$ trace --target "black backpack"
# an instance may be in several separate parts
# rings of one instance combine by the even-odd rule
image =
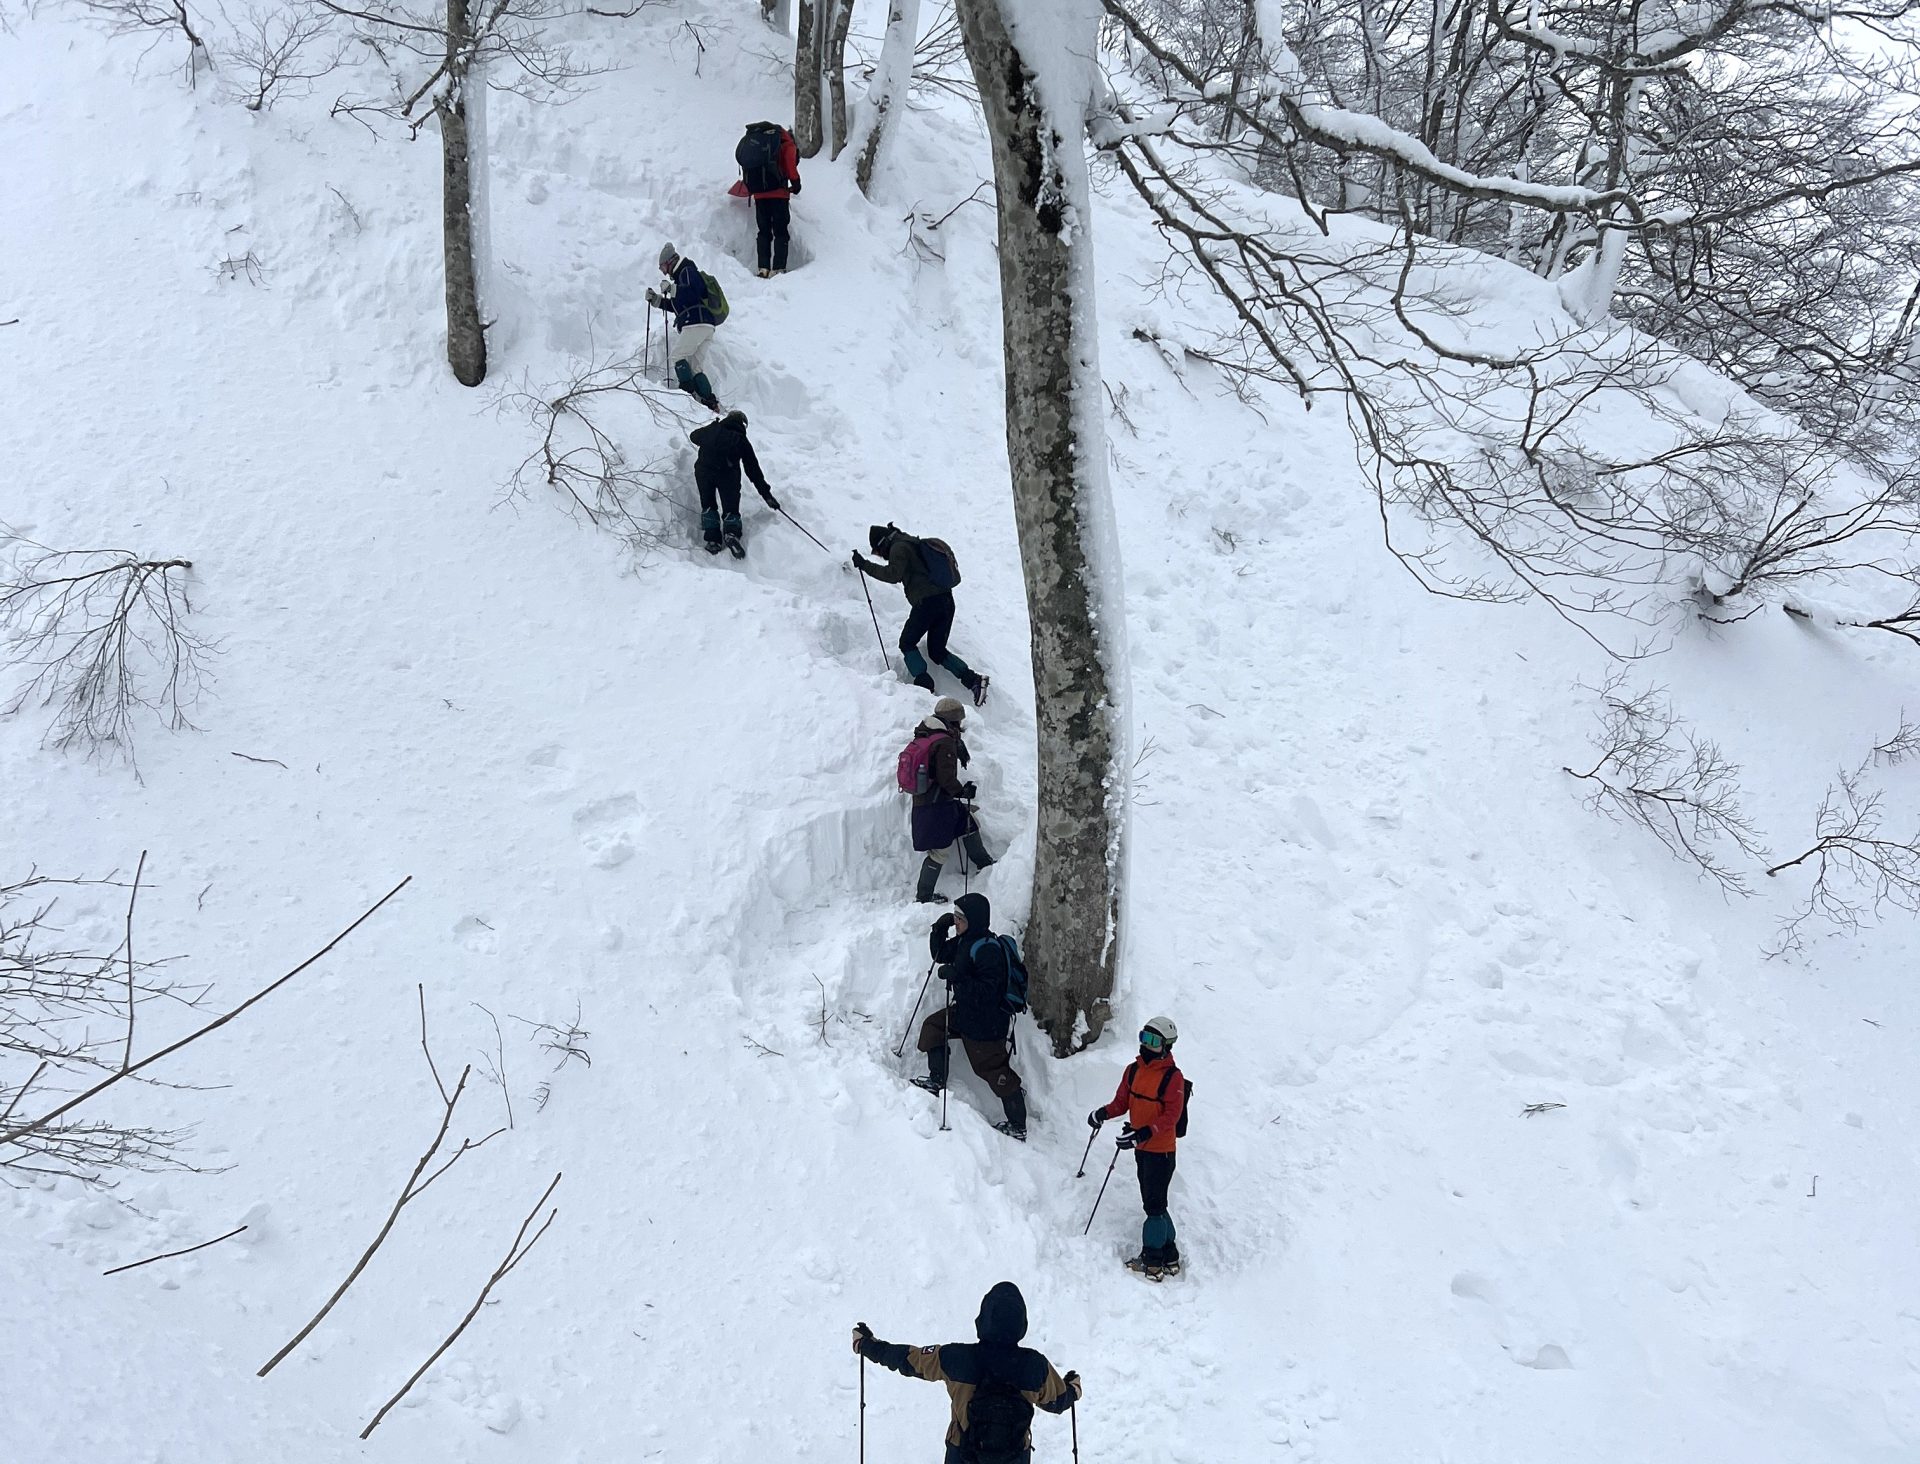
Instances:
[[[961,1454],[971,1464],[1023,1464],[1028,1456],[1028,1443],[1034,1409],[1022,1393],[1003,1381],[990,1377],[977,1387],[968,1404],[968,1421],[961,1440]]]
[[[943,539],[927,537],[914,540],[924,573],[938,590],[953,590],[962,582],[954,552]]]
[[[750,125],[736,149],[736,161],[740,165],[744,181],[750,194],[783,189],[788,181],[779,159],[786,134],[784,129],[770,122],[761,122]]]
[[[1184,1138],[1187,1134],[1194,1084],[1182,1074],[1184,1089],[1184,1098],[1181,1116],[1176,1125],[1175,1138]],[[1163,1104],[1173,1072],[1178,1069],[1169,1068],[1163,1075],[1155,1100]],[[1133,1079],[1137,1068],[1137,1063],[1130,1063],[1125,1076],[1127,1088],[1131,1092]]]

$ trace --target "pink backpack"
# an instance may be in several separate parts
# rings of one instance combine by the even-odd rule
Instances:
[[[897,759],[896,778],[900,790],[921,796],[931,790],[932,784],[932,759],[934,748],[948,733],[941,731],[918,735],[903,748]]]

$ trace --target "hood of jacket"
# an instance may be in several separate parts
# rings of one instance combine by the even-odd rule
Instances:
[[[984,894],[973,892],[962,895],[955,901],[955,909],[967,922],[967,935],[969,939],[985,937],[992,934],[990,902]]]
[[[1028,1321],[1024,1298],[1014,1283],[1004,1281],[995,1285],[984,1297],[976,1323],[976,1333],[981,1342],[1011,1345],[1019,1343],[1027,1333]]]

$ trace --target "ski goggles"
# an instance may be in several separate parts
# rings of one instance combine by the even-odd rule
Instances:
[[[1161,1051],[1165,1045],[1165,1041],[1161,1033],[1152,1029],[1143,1029],[1139,1035],[1139,1043],[1143,1048],[1156,1052]]]

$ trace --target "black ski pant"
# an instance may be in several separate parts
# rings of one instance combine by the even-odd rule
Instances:
[[[951,592],[942,591],[929,596],[913,607],[901,632],[898,643],[910,676],[917,681],[929,676],[928,660],[946,668],[970,691],[976,686],[977,678],[965,661],[948,649],[948,640],[955,615],[955,605]],[[927,655],[923,657],[918,647],[923,637],[927,642]]]
[[[739,513],[741,486],[739,480],[714,482],[696,470],[696,484],[702,511],[701,522],[703,534],[708,542],[716,542],[720,536],[722,522],[720,514],[724,510],[726,531],[738,535],[741,531],[741,521]]]
[[[789,197],[755,198],[754,205],[757,234],[756,244],[758,269],[785,270],[788,264],[790,209]]]
[[[1179,1260],[1174,1227],[1168,1212],[1168,1195],[1176,1164],[1175,1153],[1152,1153],[1135,1149],[1137,1175],[1146,1219],[1143,1225],[1142,1256],[1151,1264],[1170,1264]]]

